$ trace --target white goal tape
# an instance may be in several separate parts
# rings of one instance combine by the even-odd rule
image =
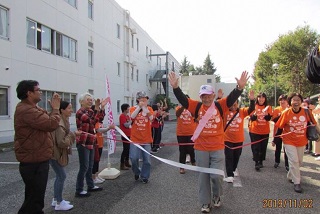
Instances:
[[[225,174],[223,170],[218,169],[201,167],[189,165],[184,164],[180,163],[170,160],[158,157],[148,152],[142,147],[138,144],[133,143],[133,144],[146,153],[159,160],[169,165],[194,171],[205,173],[213,174],[217,174],[222,176],[225,177]],[[116,131],[118,131],[127,141],[132,142],[119,127],[115,126]]]

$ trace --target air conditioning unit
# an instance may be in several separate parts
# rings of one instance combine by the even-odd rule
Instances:
[[[134,66],[136,66],[136,64],[137,66],[136,61],[132,61],[131,65]]]

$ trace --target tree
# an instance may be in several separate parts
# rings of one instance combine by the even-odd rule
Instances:
[[[253,75],[254,83],[253,87],[256,92],[265,92],[267,95],[270,101],[274,100],[275,77],[277,81],[277,97],[281,94],[289,94],[293,92],[298,92],[304,97],[320,92],[319,86],[308,81],[305,74],[305,69],[307,65],[307,57],[312,47],[314,47],[320,39],[319,35],[307,25],[302,27],[297,27],[295,31],[291,31],[284,35],[280,35],[278,39],[273,43],[267,46],[265,51],[261,52],[255,65],[254,73]],[[279,69],[276,71],[272,70],[272,65],[275,63],[279,64]]]
[[[205,72],[202,74],[212,75],[216,72],[216,68],[214,68],[214,63],[211,61],[210,56],[210,55],[209,52],[204,62],[203,68],[203,72]]]
[[[182,62],[181,63],[180,71],[179,72],[183,75],[188,75],[189,73],[188,69],[190,65],[190,61],[189,63],[186,56],[184,56],[184,58]]]

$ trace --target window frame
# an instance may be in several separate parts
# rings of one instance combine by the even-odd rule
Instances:
[[[0,95],[0,118],[6,118],[10,117],[10,113],[9,98],[10,87],[6,86],[0,85],[0,92],[3,89],[5,92],[4,96],[5,96],[3,100],[3,104],[1,103],[2,99],[1,94]],[[2,114],[2,108],[5,107],[4,112],[4,114]]]
[[[121,35],[120,28],[120,24],[117,23],[116,27],[117,25],[117,38],[120,39]]]
[[[88,65],[89,67],[93,67],[94,65],[94,51],[92,49],[88,49]]]
[[[70,5],[75,8],[77,8],[77,0],[65,0],[65,2],[66,2]],[[74,5],[72,4],[74,1]]]
[[[118,74],[116,75],[121,76],[121,66],[120,62],[117,62],[117,70]]]
[[[4,19],[5,23],[4,22],[5,26],[5,34],[7,35],[1,35],[0,33],[0,38],[4,39],[9,40],[9,21],[10,23],[9,16],[9,9],[1,5],[0,6],[0,10],[6,11],[5,12],[5,21]],[[2,21],[1,17],[0,18]]]
[[[93,20],[94,16],[94,4],[92,0],[88,0],[88,18],[92,20]]]

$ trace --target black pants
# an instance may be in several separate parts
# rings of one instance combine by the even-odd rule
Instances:
[[[121,138],[123,142],[123,150],[121,154],[121,158],[120,162],[123,163],[125,163],[125,161],[129,161],[130,146],[130,142],[128,142],[126,141],[128,140],[123,137],[121,137]],[[128,138],[130,139],[129,135]]]
[[[94,161],[92,170],[92,174],[96,174],[99,170],[99,162],[100,162],[103,148],[98,148],[99,154],[99,161],[98,161]]]
[[[280,158],[282,146],[282,138],[278,137],[274,137],[274,141],[272,142],[274,142],[276,146],[275,155],[275,163],[280,163]],[[287,166],[289,166],[288,162],[288,158],[285,152],[285,148],[284,150],[284,152],[285,166],[289,167]],[[276,135],[277,136],[282,134],[282,129],[278,129]]]
[[[267,147],[269,138],[269,134],[261,134],[249,133],[251,141],[251,142],[255,142],[258,141],[260,142],[251,145],[251,147],[253,155],[253,160],[256,162],[261,162],[265,160],[266,156]]]
[[[179,158],[179,162],[185,164],[186,162],[186,155],[188,154],[190,155],[190,159],[191,163],[195,163],[195,155],[193,141],[191,139],[192,136],[177,136],[177,139],[178,143],[183,143],[181,144],[189,143],[193,143],[190,145],[179,145],[179,153],[180,151]]]
[[[232,143],[227,141],[225,141],[225,145],[228,146],[228,147],[225,147],[225,151],[224,149],[225,155],[225,159],[226,167],[227,177],[234,177],[234,175],[233,173],[236,169],[242,152],[242,148],[234,149],[229,149],[235,147],[242,146],[243,144],[243,142],[236,143]]]
[[[152,134],[153,140],[152,149],[156,149],[160,147],[159,146],[161,141],[161,126],[160,126],[157,128],[152,127]]]
[[[45,162],[33,163],[20,163],[19,167],[19,171],[23,180],[25,184],[25,198],[23,203],[18,213],[19,214],[38,214],[43,213],[45,193],[47,184],[49,168],[49,161],[43,161]]]

